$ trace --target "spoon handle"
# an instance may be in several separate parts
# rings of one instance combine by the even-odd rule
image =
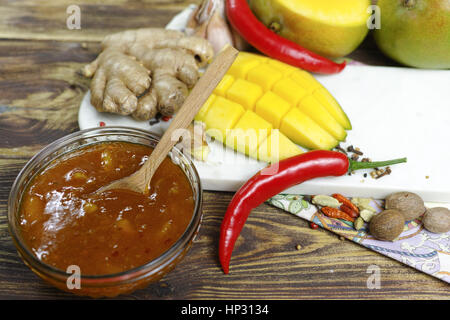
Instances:
[[[146,187],[149,188],[150,181],[154,173],[164,159],[176,143],[178,143],[182,133],[180,129],[185,129],[193,120],[195,116],[211,94],[232,64],[238,55],[238,50],[230,46],[226,46],[208,67],[185,100],[182,106],[176,114],[168,128],[146,162],[140,170],[144,173],[144,177],[142,181],[147,181]]]

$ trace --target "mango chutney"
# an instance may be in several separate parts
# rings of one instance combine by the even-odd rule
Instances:
[[[104,185],[133,173],[145,162],[153,148],[127,142],[102,142],[82,148],[54,160],[31,181],[23,196],[19,213],[20,231],[26,245],[37,258],[47,264],[63,271],[69,266],[74,265],[79,267],[82,275],[104,275],[118,273],[141,266],[160,256],[178,240],[188,227],[194,213],[195,201],[191,184],[181,168],[166,157],[152,178],[149,196],[126,190],[111,190],[98,194],[94,192]]]

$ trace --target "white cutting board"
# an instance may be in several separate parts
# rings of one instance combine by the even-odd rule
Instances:
[[[353,130],[349,131],[347,140],[342,146],[353,145],[360,148],[373,161],[407,157],[408,163],[391,166],[392,174],[378,179],[374,179],[368,174],[365,179],[362,173],[370,173],[366,170],[359,171],[350,176],[318,178],[290,188],[286,192],[304,194],[329,194],[337,192],[354,197],[370,197],[381,199],[394,191],[410,191],[419,194],[425,201],[442,202],[450,202],[450,71],[438,71],[401,68],[349,65],[339,75],[315,76],[335,97],[340,103],[352,122]],[[266,164],[248,158],[215,142],[210,144],[211,152],[207,162],[194,161],[205,190],[235,191],[249,178]],[[165,121],[151,127],[148,121],[138,122],[129,117],[99,113],[90,105],[88,93],[83,100],[79,112],[79,129],[98,127],[101,120],[108,125],[120,125],[138,127],[162,134],[169,123]]]

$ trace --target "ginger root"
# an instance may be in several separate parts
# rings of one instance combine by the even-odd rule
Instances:
[[[149,76],[150,72],[133,58],[115,50],[107,49],[102,52],[95,61],[90,64],[83,69],[84,75],[89,77],[93,76],[91,83],[91,103],[98,111],[116,113],[124,115],[128,115],[135,111],[137,106],[138,101],[137,97],[145,92],[150,86],[151,80]]]
[[[110,112],[125,115],[131,115],[138,120],[147,120],[153,118],[159,112],[165,116],[173,115],[181,106],[189,91],[199,79],[198,69],[206,64],[214,55],[213,49],[207,40],[197,37],[189,37],[179,31],[154,28],[143,28],[145,29],[129,30],[106,36],[102,42],[102,51],[96,59],[81,70],[86,77],[93,77],[91,84],[91,102],[96,109],[101,112]]]

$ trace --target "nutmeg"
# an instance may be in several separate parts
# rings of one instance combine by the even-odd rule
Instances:
[[[371,235],[380,240],[384,240],[391,241],[397,238],[401,234],[404,229],[405,219],[401,212],[399,210],[385,210],[381,212],[376,215],[370,220],[369,227],[369,231]]]

